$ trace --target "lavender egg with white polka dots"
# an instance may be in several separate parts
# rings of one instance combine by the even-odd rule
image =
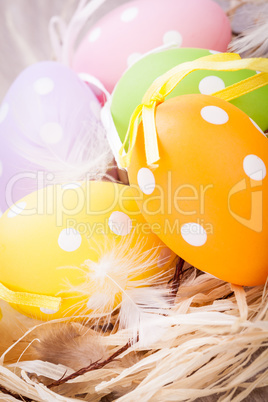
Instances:
[[[79,175],[85,161],[88,163],[88,153],[93,145],[106,143],[105,135],[99,116],[100,106],[97,99],[90,88],[71,69],[56,62],[45,61],[30,66],[19,75],[10,88],[3,101],[0,110],[0,210],[3,212],[14,203],[31,192],[35,191],[54,181],[56,176],[64,176],[69,175],[68,180],[76,179],[73,175]]]
[[[227,50],[228,44],[231,38],[230,24],[224,12],[217,3],[211,0],[137,0],[127,2],[108,13],[93,25],[80,44],[72,59],[72,66],[78,73],[89,73],[101,80],[108,90],[112,90],[124,71],[148,52],[157,47],[173,45],[180,47],[192,47],[210,49],[223,52]]]

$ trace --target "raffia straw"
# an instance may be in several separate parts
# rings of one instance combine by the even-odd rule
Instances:
[[[161,318],[166,327],[161,339],[149,348],[145,348],[137,343],[123,353],[116,359],[102,368],[86,373],[50,390],[46,385],[74,372],[68,366],[37,360],[31,352],[33,345],[27,349],[27,359],[14,364],[3,363],[0,367],[0,385],[10,391],[38,401],[66,401],[82,399],[86,400],[99,401],[107,394],[111,400],[126,401],[193,401],[197,398],[209,396],[218,401],[241,401],[249,395],[257,388],[268,386],[268,302],[268,292],[266,286],[260,286],[243,289],[221,281],[208,274],[201,274],[194,269],[188,269],[181,281],[175,304],[171,309],[169,316]],[[106,333],[102,339],[110,355],[127,343],[129,338],[128,329]],[[28,329],[29,334],[18,342],[25,349],[36,336],[36,329],[31,332],[29,325],[30,320],[14,313],[23,324],[24,330]],[[18,341],[19,332],[14,330],[15,338],[11,340],[11,344]],[[9,330],[12,331],[12,317],[9,309]],[[42,324],[38,329],[41,341],[42,328],[50,324]],[[17,360],[21,354],[21,348],[17,353]],[[5,309],[3,309],[3,321],[5,318]],[[12,348],[6,356],[7,361]],[[0,322],[1,334],[3,329]]]

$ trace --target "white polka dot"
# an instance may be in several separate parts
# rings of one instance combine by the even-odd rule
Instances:
[[[220,78],[216,76],[207,76],[200,81],[199,86],[199,90],[201,94],[211,95],[212,94],[225,88],[225,84],[223,80]]]
[[[139,171],[137,176],[138,184],[140,188],[143,193],[148,195],[152,193],[154,193],[153,192],[155,188],[155,178],[153,172],[147,168],[141,168]]]
[[[266,137],[265,133],[262,131],[262,130],[253,119],[250,118],[251,121],[256,128]]]
[[[100,120],[101,105],[100,104],[97,100],[92,100],[90,103],[90,108],[93,114],[96,118],[96,119]]]
[[[181,228],[181,234],[184,240],[189,244],[197,247],[202,246],[206,243],[207,239],[207,234],[204,228],[200,225],[196,223],[186,223],[188,224],[184,224]]]
[[[0,162],[0,178],[2,176],[3,172],[3,165],[1,161]]]
[[[125,22],[129,22],[133,20],[137,17],[138,13],[138,8],[136,7],[132,7],[127,9],[121,14],[121,21]]]
[[[26,202],[20,202],[18,203],[13,205],[8,212],[8,215],[7,213],[8,218],[13,218],[22,213],[26,206],[27,205]]]
[[[247,176],[256,181],[265,179],[266,173],[266,167],[262,159],[255,155],[251,154],[251,155],[246,156],[243,161],[243,167],[245,172]]]
[[[39,95],[45,95],[51,92],[54,88],[54,83],[52,79],[48,77],[43,77],[45,78],[41,78],[34,82],[34,88],[35,92]]]
[[[80,187],[81,187],[81,183],[68,183],[66,184],[65,184],[61,186],[63,188],[61,189],[67,190],[72,189],[76,189]]]
[[[76,250],[80,247],[82,240],[82,238],[79,232],[72,228],[68,228],[62,230],[58,238],[58,243],[61,249],[68,252],[72,252]]]
[[[202,107],[201,114],[202,118],[209,123],[217,125],[225,124],[229,119],[228,113],[219,107],[215,106],[207,106],[203,108]]]
[[[132,221],[129,217],[129,216],[122,212],[116,211],[111,214],[111,215],[109,219],[108,224],[110,228],[116,235],[120,235],[123,236],[127,235],[131,232],[132,226]]]
[[[262,72],[260,71],[256,71],[256,74],[260,74]]]
[[[216,54],[223,53],[218,51],[213,50],[209,50],[210,53],[212,54]]]
[[[163,38],[163,42],[166,46],[167,45],[171,43],[176,43],[177,46],[181,46],[182,44],[183,39],[181,34],[177,31],[173,30],[175,31],[169,31],[164,34]]]
[[[57,313],[59,310],[58,308],[58,310],[54,310],[45,308],[40,308],[40,311],[45,314],[49,314],[49,315]]]
[[[134,53],[129,56],[127,60],[127,63],[128,67],[129,67],[136,63],[142,56],[142,54],[137,52],[138,53]]]
[[[42,126],[39,133],[41,138],[45,143],[50,144],[55,144],[59,142],[62,138],[63,134],[63,130],[60,124],[53,122],[49,122]]]
[[[160,268],[161,268],[167,264],[171,256],[171,250],[168,248],[166,247],[162,249],[158,258],[157,266]]]
[[[96,28],[89,33],[88,38],[89,42],[93,42],[97,41],[101,34],[101,29],[102,28],[98,27]]]
[[[4,102],[6,103],[3,103],[0,109],[0,123],[2,123],[5,119],[7,116],[9,111],[9,107],[8,103]]]

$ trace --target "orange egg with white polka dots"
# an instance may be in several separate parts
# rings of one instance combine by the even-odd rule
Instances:
[[[246,114],[226,101],[208,95],[184,95],[166,101],[157,107],[155,118],[160,159],[153,166],[147,166],[145,152],[143,126],[140,124],[129,170],[129,177],[141,211],[153,230],[170,248],[184,259],[198,268],[226,281],[241,285],[251,286],[265,283],[268,273],[268,179],[267,175],[268,159],[268,144],[266,136]]]
[[[143,281],[155,275],[164,275],[175,256],[152,231],[140,212],[131,191],[130,187],[110,182],[88,182],[83,184],[52,185],[26,196],[0,217],[0,281],[9,291],[56,297],[61,297],[61,303],[58,311],[36,306],[17,305],[13,306],[23,313],[36,318],[47,319],[74,316],[83,316],[93,310],[108,312],[120,303],[123,290],[134,280]]]

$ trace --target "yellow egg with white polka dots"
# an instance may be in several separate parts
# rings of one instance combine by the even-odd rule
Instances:
[[[165,275],[175,256],[155,234],[153,234],[138,208],[130,187],[110,182],[88,182],[83,184],[52,185],[26,196],[4,213],[0,219],[0,297],[7,301],[18,300],[13,306],[26,315],[44,320],[54,318],[86,315],[93,310],[106,312],[112,310],[121,300],[122,291],[134,280],[146,285],[146,279],[155,275]],[[52,309],[49,298],[60,300],[58,309]]]

